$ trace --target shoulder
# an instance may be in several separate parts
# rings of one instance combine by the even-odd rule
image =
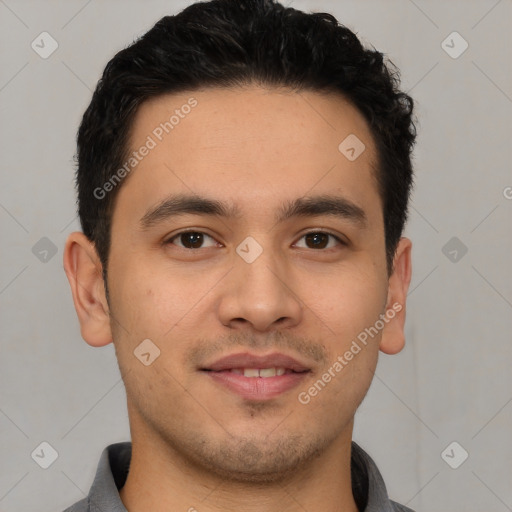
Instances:
[[[90,512],[89,501],[88,497],[85,498],[77,502],[64,510],[63,512]]]
[[[393,512],[414,512],[413,510],[405,506],[390,500],[390,503],[392,507]]]

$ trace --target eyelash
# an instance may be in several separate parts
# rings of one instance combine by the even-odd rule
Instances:
[[[174,235],[170,238],[164,241],[164,245],[174,245],[172,242],[181,235],[190,233],[199,234],[205,235],[213,240],[215,240],[212,236],[204,232],[197,230],[185,230]],[[299,240],[310,234],[325,234],[333,238],[342,246],[347,246],[348,244],[338,236],[328,231],[316,230],[307,232],[302,235]],[[188,251],[198,251],[203,248],[192,249],[184,247],[176,246],[182,249]],[[329,248],[325,249],[312,249],[310,250],[326,251],[334,248]]]

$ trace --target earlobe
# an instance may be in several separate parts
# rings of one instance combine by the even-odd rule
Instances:
[[[63,261],[64,267],[71,289],[74,303],[80,324],[83,339],[92,346],[104,346],[112,341],[109,312],[106,298],[102,272],[102,266],[93,243],[82,232],[75,232],[70,234],[67,240],[64,252]]]
[[[405,337],[404,332],[406,308],[406,300],[411,278],[411,255],[412,243],[408,238],[402,237],[399,242],[395,254],[393,272],[389,278],[388,287],[388,297],[386,308],[388,321],[383,329],[379,349],[386,354],[395,354],[401,351],[405,344]]]

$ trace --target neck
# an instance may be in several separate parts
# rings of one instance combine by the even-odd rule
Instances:
[[[132,424],[132,455],[128,477],[120,493],[121,499],[129,512],[141,512],[147,510],[158,512],[173,510],[187,512],[303,512],[307,510],[321,510],[327,512],[358,512],[352,493],[350,466],[352,424],[332,443],[312,461],[290,474],[277,476],[269,481],[256,483],[224,478],[190,460],[154,433],[149,434]]]

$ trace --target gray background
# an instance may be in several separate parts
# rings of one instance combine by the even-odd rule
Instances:
[[[417,177],[407,234],[413,241],[413,278],[408,299],[406,348],[397,356],[382,355],[372,388],[356,416],[355,439],[372,455],[384,475],[391,497],[419,511],[512,511],[512,440],[511,433],[512,408],[511,335],[512,281],[509,268],[512,251],[512,159],[510,130],[512,115],[512,4],[511,0],[449,1],[406,0],[384,1],[296,1],[290,4],[300,9],[331,12],[363,39],[390,56],[402,71],[402,85],[417,101],[419,136],[415,159]],[[145,32],[163,15],[175,13],[191,1],[46,1],[0,0],[0,155],[1,163],[0,214],[1,233],[0,300],[2,356],[0,360],[0,511],[58,511],[83,497],[90,487],[100,454],[105,445],[130,438],[124,393],[112,345],[94,349],[82,341],[62,263],[62,252],[67,233],[80,228],[75,215],[73,179],[76,128],[104,66],[114,53]],[[30,46],[42,31],[48,31],[60,46],[48,59],[42,59]],[[30,455],[45,440],[59,453],[49,469],[42,469]],[[447,54],[460,52],[464,41],[449,35],[456,30],[470,46],[456,59]],[[454,440],[459,444],[444,457],[440,455]],[[451,466],[461,462],[464,448],[470,457],[455,470]]]

